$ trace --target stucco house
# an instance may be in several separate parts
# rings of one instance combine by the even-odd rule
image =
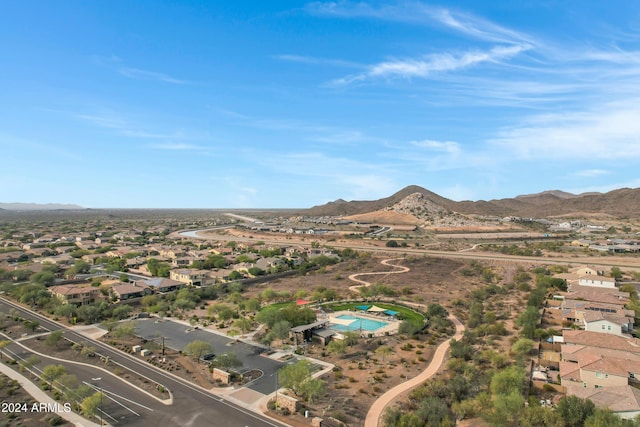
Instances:
[[[52,295],[56,297],[64,304],[73,304],[78,306],[92,303],[100,297],[100,290],[87,284],[82,285],[62,285],[49,287],[48,290]]]

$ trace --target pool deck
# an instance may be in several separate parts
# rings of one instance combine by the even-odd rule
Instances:
[[[337,317],[344,315],[349,315],[379,322],[386,322],[386,325],[374,331],[370,331],[365,329],[362,330],[362,336],[368,336],[369,334],[373,334],[373,336],[383,336],[389,334],[395,334],[398,332],[400,321],[389,316],[383,315],[374,315],[363,313],[360,311],[338,311],[340,312],[328,313],[328,320],[333,324],[348,325],[355,321],[353,320],[340,319]],[[357,329],[352,332],[356,332],[359,330]]]

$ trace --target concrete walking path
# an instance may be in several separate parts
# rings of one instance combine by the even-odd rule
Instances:
[[[365,427],[378,427],[381,418],[385,408],[402,394],[420,385],[433,376],[440,369],[450,345],[449,339],[438,346],[428,367],[419,375],[389,390],[373,403],[365,419]],[[460,340],[462,337],[465,329],[463,324],[453,315],[449,315],[448,319],[452,321],[457,329],[453,339]]]
[[[64,404],[56,401],[32,382],[20,373],[14,370],[5,364],[5,361],[0,361],[0,372],[12,379],[17,380],[22,388],[40,404],[48,404],[51,408],[56,407],[56,402],[60,408]],[[74,425],[80,427],[99,427],[99,424],[93,422],[86,419],[74,412],[66,412],[62,410],[55,413]]]

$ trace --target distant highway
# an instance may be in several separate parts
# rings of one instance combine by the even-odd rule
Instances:
[[[583,265],[587,264],[606,268],[617,267],[636,270],[640,270],[640,258],[630,258],[609,256],[595,257],[570,255],[566,257],[541,257],[519,256],[490,253],[464,251],[459,252],[403,247],[392,248],[361,244],[356,240],[348,243],[330,242],[332,247],[341,248],[348,248],[356,250],[390,254],[402,254],[425,255],[442,258],[499,261],[538,264]],[[196,230],[189,237],[205,240],[256,242],[255,235],[253,238],[231,235],[207,234],[205,230]],[[287,240],[275,238],[267,234],[260,234],[259,240],[271,244],[280,245],[284,244],[311,247],[311,241],[301,239],[289,235]]]

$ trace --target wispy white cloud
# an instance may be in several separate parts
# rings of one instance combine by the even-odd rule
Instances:
[[[161,144],[151,144],[147,146],[150,148],[159,150],[182,151],[198,151],[209,150],[209,147],[197,146],[197,145],[182,143],[165,143]]]
[[[72,114],[76,118],[88,122],[96,126],[101,127],[115,129],[122,129],[126,126],[126,122],[122,119],[111,114],[93,115],[95,114]]]
[[[307,56],[288,54],[281,54],[279,55],[275,55],[274,58],[279,60],[299,63],[313,65],[323,65],[339,67],[352,68],[365,68],[365,66],[361,64],[351,61],[336,59],[320,58]]]
[[[514,43],[535,44],[534,38],[526,34],[512,30],[473,15],[446,8],[436,7],[416,1],[387,3],[375,6],[365,2],[338,1],[340,2],[314,2],[307,4],[305,8],[306,12],[314,15],[341,18],[371,18],[381,20],[402,22],[423,25],[440,25],[480,40],[503,43]]]
[[[410,144],[414,146],[426,149],[430,151],[440,152],[448,154],[454,156],[458,156],[461,151],[460,144],[456,142],[452,141],[442,141],[428,140],[429,139],[421,141],[411,141]]]
[[[153,132],[140,129],[140,126],[133,123],[129,120],[124,118],[121,114],[111,111],[103,111],[103,112],[91,114],[81,114],[71,113],[72,117],[83,121],[97,127],[110,129],[119,135],[130,138],[140,139],[163,140],[187,139],[188,137],[184,132],[178,131],[169,133],[157,132]]]
[[[611,174],[611,171],[607,170],[599,169],[586,169],[588,170],[583,170],[575,172],[571,175],[574,177],[583,178],[590,178],[599,177]]]
[[[511,127],[503,129],[490,143],[503,152],[521,159],[590,159],[597,158],[603,160],[640,158],[640,98],[620,103],[602,104],[597,111],[582,111],[534,116]]]
[[[295,132],[300,134],[305,141],[310,141],[329,144],[352,144],[365,142],[378,143],[382,142],[380,138],[373,137],[359,130],[327,125],[313,123],[301,120],[266,117],[254,117],[237,112],[223,109],[217,109],[221,114],[234,120],[234,124],[260,129],[277,132]]]
[[[331,84],[337,86],[346,85],[365,80],[384,78],[390,79],[397,78],[429,78],[433,73],[454,71],[485,62],[498,62],[512,57],[529,49],[529,46],[519,45],[511,46],[497,46],[487,51],[471,51],[460,54],[445,53],[429,55],[416,59],[390,60],[371,65],[366,72],[352,75],[333,80]]]
[[[95,63],[112,69],[122,76],[133,79],[150,80],[179,85],[189,84],[190,82],[186,80],[177,78],[161,72],[142,69],[125,65],[123,59],[115,55],[108,56],[108,57],[96,55],[93,55],[92,58]]]
[[[332,156],[318,152],[302,152],[288,154],[264,156],[261,160],[262,164],[278,173],[293,175],[304,178],[322,179],[325,187],[331,187],[336,186],[344,189],[342,198],[361,199],[378,198],[396,191],[398,186],[393,177],[397,175],[392,167],[379,163],[355,160],[351,158]]]
[[[181,85],[188,84],[188,81],[176,78],[163,73],[159,72],[152,71],[129,67],[118,67],[117,72],[122,75],[129,78],[136,79],[149,80],[153,80],[168,83]]]

